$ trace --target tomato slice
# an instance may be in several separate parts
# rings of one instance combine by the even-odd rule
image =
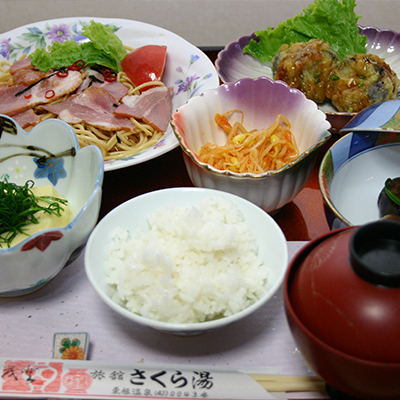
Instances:
[[[138,86],[144,83],[152,81],[157,81],[161,80],[164,70],[166,61],[167,47],[163,45],[145,45],[134,50],[124,57],[121,63],[122,69],[135,85]]]

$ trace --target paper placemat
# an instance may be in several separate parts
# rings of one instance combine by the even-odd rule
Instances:
[[[288,375],[314,375],[304,360],[291,336],[283,309],[282,289],[262,308],[248,318],[221,329],[201,335],[186,337],[171,335],[140,326],[119,316],[102,301],[89,283],[84,270],[84,253],[75,262],[65,268],[47,285],[34,293],[22,297],[8,298],[0,298],[0,357],[27,358],[52,358],[54,334],[58,332],[86,332],[90,334],[90,343],[87,356],[88,360],[105,361],[114,361],[130,363],[206,365],[245,370],[250,373],[278,373]],[[289,256],[291,257],[307,242],[288,242]]]

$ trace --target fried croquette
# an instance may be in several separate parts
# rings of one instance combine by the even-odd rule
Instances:
[[[299,42],[289,45],[283,44],[274,58],[272,62],[272,70],[274,79],[286,82],[290,87],[298,89],[304,93],[306,97],[318,103],[322,103],[326,101],[326,89],[332,69],[340,66],[340,60],[336,53],[330,49],[329,44],[317,39],[313,39],[306,43]]]
[[[372,54],[356,54],[348,57],[337,67],[332,69],[328,85],[327,86],[326,95],[338,111],[345,112],[358,112],[367,107],[373,104],[388,100],[397,99],[399,82],[397,75],[384,60],[377,56]]]

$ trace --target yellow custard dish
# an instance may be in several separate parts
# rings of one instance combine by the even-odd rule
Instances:
[[[43,208],[43,209],[34,213],[34,215],[36,222],[31,222],[24,225],[20,232],[15,235],[9,243],[9,247],[15,246],[29,236],[41,231],[52,228],[61,228],[66,226],[72,221],[72,214],[70,208],[66,199],[58,193],[58,192],[52,185],[44,185],[46,186],[35,187],[31,187],[30,190],[37,199],[37,204]],[[60,210],[59,216],[53,212],[47,212],[43,210],[50,205],[42,199],[47,197],[51,198],[48,200],[52,203],[58,203]],[[7,236],[8,233],[3,233],[3,237]]]

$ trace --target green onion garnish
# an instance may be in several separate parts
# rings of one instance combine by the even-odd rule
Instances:
[[[27,181],[23,187],[9,182],[5,179],[0,182],[0,248],[4,245],[10,248],[12,240],[19,234],[29,235],[25,232],[27,226],[31,224],[38,224],[39,222],[35,214],[42,211],[42,212],[55,215],[59,217],[64,209],[61,205],[67,205],[67,200],[51,196],[35,196],[31,189],[34,185],[34,181]]]
[[[400,193],[400,187],[398,183],[399,182],[392,182],[392,179],[388,178],[385,182],[385,191],[388,197],[396,204],[400,206],[400,198],[398,197]]]

